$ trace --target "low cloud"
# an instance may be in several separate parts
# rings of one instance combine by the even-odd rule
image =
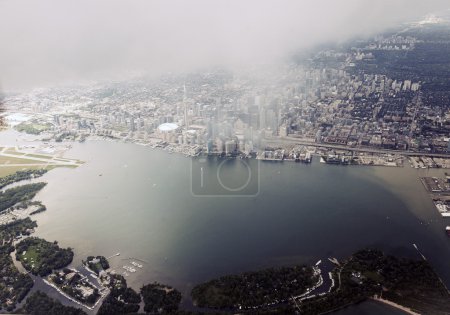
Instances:
[[[7,90],[112,77],[116,78],[134,72],[154,74],[167,71],[184,71],[213,66],[236,66],[280,62],[291,54],[325,41],[341,41],[356,35],[366,35],[383,30],[400,22],[418,18],[423,15],[448,9],[450,5],[444,1],[420,1],[410,0],[386,1],[351,0],[281,1],[186,0],[146,1],[137,0],[127,1],[32,1],[4,0],[0,3],[0,84]]]

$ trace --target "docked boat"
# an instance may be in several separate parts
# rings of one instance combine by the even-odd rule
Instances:
[[[137,268],[142,268],[142,265],[136,262],[133,261],[130,263],[134,266],[139,267]]]
[[[449,237],[450,235],[450,226],[446,226],[446,232]]]

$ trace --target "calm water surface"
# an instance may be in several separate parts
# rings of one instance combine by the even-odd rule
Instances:
[[[109,259],[115,271],[123,272],[122,266],[130,264],[130,257],[144,266],[128,276],[128,282],[135,288],[152,281],[160,281],[177,287],[187,298],[194,284],[226,274],[258,269],[271,266],[310,263],[329,257],[345,258],[357,249],[371,246],[400,255],[419,257],[411,244],[415,243],[432,264],[446,284],[450,286],[450,241],[444,233],[445,222],[438,213],[418,178],[427,174],[444,174],[441,170],[430,171],[399,168],[334,166],[321,164],[316,160],[310,165],[287,162],[281,163],[261,163],[259,169],[259,195],[251,197],[194,197],[191,192],[191,172],[199,169],[199,160],[135,145],[101,141],[90,141],[75,145],[65,156],[81,159],[87,163],[76,169],[56,169],[46,174],[44,178],[49,184],[36,196],[47,206],[47,211],[35,216],[39,226],[35,235],[51,240],[58,240],[60,245],[75,248],[74,266],[88,255],[112,255],[120,251],[120,255]],[[227,163],[220,171],[235,176],[224,178],[230,186],[245,182],[249,174],[242,171],[241,161]],[[382,307],[384,314],[399,314],[389,307],[371,301],[340,312],[339,314],[372,314]],[[221,160],[210,160],[202,165],[206,174],[216,174]],[[186,298],[184,305],[189,306],[190,301]],[[246,163],[259,163],[253,159]]]

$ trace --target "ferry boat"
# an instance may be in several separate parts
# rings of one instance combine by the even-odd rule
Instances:
[[[449,237],[450,235],[450,226],[446,226],[446,232]]]

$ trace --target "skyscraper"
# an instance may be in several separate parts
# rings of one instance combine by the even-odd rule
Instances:
[[[184,121],[185,127],[187,130],[189,126],[188,121],[187,109],[186,98],[186,87],[184,83],[184,93],[183,97],[184,113]]]

